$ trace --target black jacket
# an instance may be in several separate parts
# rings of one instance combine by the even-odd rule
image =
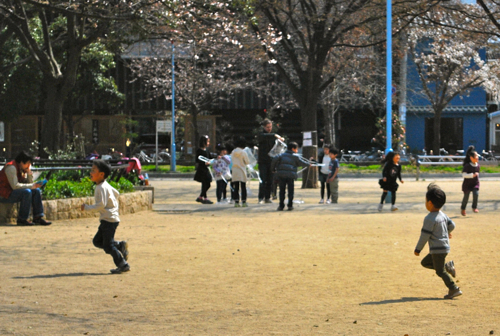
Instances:
[[[268,154],[269,152],[273,147],[275,143],[276,137],[275,133],[265,133],[263,132],[258,134],[258,149],[259,147],[258,156],[258,163],[261,164],[267,164],[271,163],[272,159],[272,157]]]
[[[273,172],[276,171],[276,176],[279,178],[290,178],[297,179],[298,175],[297,174],[297,167],[303,165],[298,156],[296,156],[292,150],[287,150],[286,152],[273,158],[271,166],[271,169]]]

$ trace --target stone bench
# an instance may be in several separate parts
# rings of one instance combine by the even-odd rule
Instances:
[[[80,211],[80,208],[82,203],[90,204],[94,204],[94,197],[71,198],[67,199],[49,200],[43,201],[44,210],[46,220],[57,220],[99,217],[99,212]],[[142,211],[152,210],[153,198],[153,190],[143,190],[130,193],[119,194],[119,211],[120,215],[130,214]],[[17,219],[17,214],[18,204],[14,204],[0,203],[0,223],[8,223],[15,224]]]

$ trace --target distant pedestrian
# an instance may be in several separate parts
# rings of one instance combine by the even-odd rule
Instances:
[[[478,203],[479,189],[480,185],[479,178],[480,165],[479,164],[479,158],[478,154],[475,150],[474,146],[469,146],[464,160],[462,172],[464,179],[462,185],[462,190],[464,194],[462,201],[461,208],[461,212],[462,216],[466,216],[466,208],[468,201],[471,191],[473,195],[472,208],[474,213],[478,213],[479,211],[477,208]]]
[[[329,145],[323,145],[323,153],[319,154],[318,161],[322,165],[319,170],[320,192],[320,199],[319,204],[327,203],[326,204],[331,203],[330,196],[331,195],[330,190],[330,185],[327,181],[328,176],[330,172],[329,167],[331,160],[329,154],[330,150],[329,149]],[[325,199],[325,188],[326,190],[326,202]]]
[[[340,167],[339,161],[338,161],[337,157],[339,153],[339,150],[332,146],[329,149],[329,155],[330,159],[329,168],[329,174],[326,182],[329,184],[331,197],[331,203],[338,203],[338,199],[339,195],[338,191],[339,187],[339,179],[338,174]]]
[[[287,150],[283,153],[273,158],[271,167],[272,171],[275,171],[279,182],[279,205],[277,209],[279,211],[283,211],[285,204],[284,205],[286,189],[288,188],[288,202],[287,206],[289,211],[293,210],[294,187],[294,183],[298,176],[297,171],[297,167],[301,165],[299,157],[293,154],[298,153],[298,144],[295,142],[290,142],[287,147]]]
[[[266,119],[262,122],[263,132],[258,134],[258,157],[259,173],[261,181],[259,188],[258,200],[260,204],[267,203],[273,203],[271,199],[271,194],[273,179],[273,173],[271,169],[272,158],[269,153],[275,144],[276,139],[284,142],[284,138],[275,133],[272,133],[273,125],[272,120]]]
[[[213,161],[212,165],[214,172],[216,183],[216,190],[217,204],[224,204],[228,203],[226,195],[227,189],[227,185],[231,179],[230,167],[231,163],[231,159],[229,155],[227,155],[227,148],[223,145],[219,145],[217,148],[218,153],[217,158]]]
[[[383,178],[379,180],[379,184],[383,191],[378,209],[380,211],[382,211],[384,202],[389,192],[391,192],[391,204],[392,202],[391,210],[396,211],[399,209],[395,206],[396,198],[396,193],[399,186],[397,182],[398,178],[403,184],[404,182],[401,176],[401,167],[399,163],[400,159],[399,153],[391,151],[386,156],[382,162],[384,164],[383,173]]]
[[[245,138],[241,137],[235,142],[236,148],[231,152],[232,172],[232,199],[235,203],[234,207],[240,207],[240,202],[239,204],[240,196],[239,191],[241,186],[241,200],[242,202],[241,207],[247,207],[247,189],[246,185],[247,179],[247,174],[246,167],[250,162],[248,155],[244,149],[246,146],[246,142]]]
[[[209,135],[204,135],[200,137],[198,149],[197,148],[195,161],[196,167],[196,172],[194,178],[194,180],[201,183],[201,191],[199,196],[195,201],[204,204],[213,204],[213,202],[209,200],[207,196],[207,192],[211,186],[212,178],[209,168],[210,163],[200,160],[200,156],[204,158],[209,160],[213,158],[213,156],[210,152],[208,147],[210,143]]]

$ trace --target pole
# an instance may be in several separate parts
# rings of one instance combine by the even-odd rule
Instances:
[[[386,154],[392,150],[392,5],[391,0],[387,0],[386,29],[387,38],[386,47],[386,151],[385,149]]]
[[[155,132],[155,166],[155,170],[158,171],[158,119],[156,119],[155,126],[156,131]]]
[[[175,57],[174,53],[175,49],[175,46],[173,41],[171,41],[172,49],[172,119],[171,142],[171,164],[170,171],[175,172],[176,170],[176,155],[175,132]]]

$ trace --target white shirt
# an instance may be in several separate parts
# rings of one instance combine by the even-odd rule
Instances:
[[[110,222],[120,222],[119,213],[119,204],[118,200],[119,192],[114,188],[106,181],[101,182],[103,183],[97,185],[95,189],[95,205],[85,205],[85,211],[100,211],[100,220],[104,220]]]
[[[322,162],[323,166],[321,166],[320,172],[324,174],[328,174],[330,173],[329,169],[329,165],[331,160],[330,156],[327,154],[325,154]]]

